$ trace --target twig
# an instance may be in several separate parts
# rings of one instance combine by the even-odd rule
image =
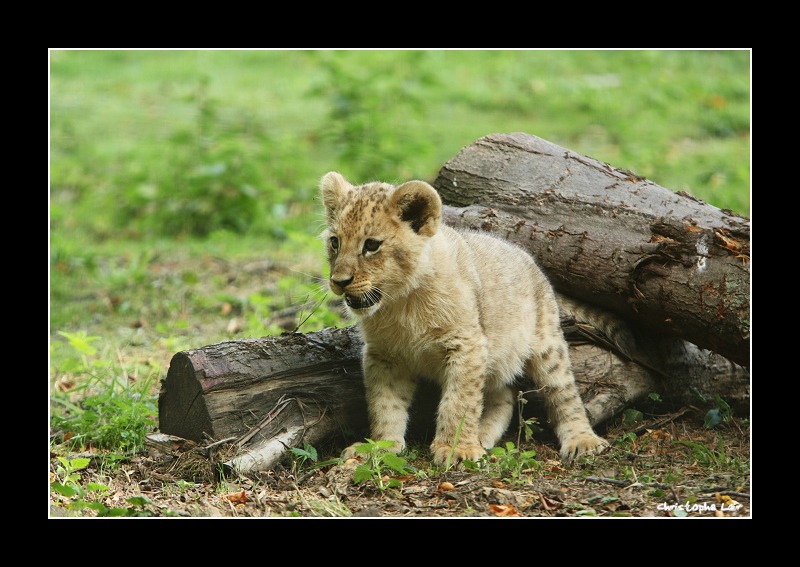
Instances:
[[[693,408],[689,407],[684,407],[679,411],[665,418],[660,421],[653,424],[645,424],[633,430],[632,432],[638,435],[640,433],[648,429],[657,429],[674,420],[682,416]]]
[[[750,494],[733,491],[706,490],[702,490],[702,492],[707,493],[717,493],[720,495],[724,495],[733,497],[737,497],[750,499]]]
[[[204,446],[203,449],[208,450],[210,450],[216,447],[216,446],[236,440],[236,437],[230,437],[223,439]]]
[[[286,399],[282,395],[273,408],[261,421],[238,440],[237,443],[240,447],[242,446],[265,427],[283,411],[290,402],[295,400],[295,398],[290,398]]]
[[[602,482],[626,488],[644,487],[647,488],[656,488],[664,490],[668,489],[672,491],[672,495],[677,501],[677,496],[675,493],[675,487],[664,483],[655,482],[651,483],[630,482],[611,478],[594,476],[587,476],[583,479],[590,482]],[[733,497],[745,498],[750,499],[750,494],[733,491],[722,491],[717,488],[711,489],[700,489],[699,491],[707,494],[716,493]],[[676,488],[694,491],[698,491],[698,488],[681,485]]]
[[[301,492],[296,482],[291,482],[298,496],[306,508],[310,511],[312,515],[316,516],[320,516],[320,514],[316,512],[316,509],[312,508],[306,499]]]
[[[625,487],[629,486],[630,483],[627,481],[619,480],[605,477],[589,476],[585,476],[584,480],[592,482],[603,482],[611,484],[618,486]]]

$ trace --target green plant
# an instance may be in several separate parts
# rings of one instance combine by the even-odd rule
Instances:
[[[401,482],[394,476],[412,474],[416,472],[406,459],[388,450],[395,442],[388,440],[378,440],[366,439],[366,442],[355,447],[357,454],[364,456],[365,462],[357,467],[354,474],[354,482],[358,484],[368,481],[373,481],[378,488],[382,491],[400,486]]]
[[[317,450],[310,444],[305,442],[303,448],[295,447],[289,449],[292,456],[292,471],[295,476],[314,469],[321,467],[338,463],[340,459],[331,459],[324,461],[318,462],[318,457]]]
[[[57,457],[60,464],[55,467],[54,478],[50,484],[50,490],[64,497],[68,502],[66,506],[69,510],[80,511],[86,508],[93,510],[101,517],[126,516],[150,516],[154,513],[146,507],[155,503],[143,496],[132,497],[125,500],[132,506],[126,507],[107,507],[100,499],[111,490],[108,486],[95,482],[90,482],[83,486],[80,482],[80,475],[78,471],[85,469],[90,463],[90,459],[86,458],[69,459],[65,457]]]
[[[633,432],[626,432],[619,437],[616,442],[616,445],[619,446],[633,445],[638,438],[637,434]]]
[[[527,401],[524,396],[531,391],[518,391],[517,396],[517,414],[519,418],[517,437],[517,445],[521,445],[523,435],[526,442],[531,440],[535,434],[541,432],[542,430],[536,417],[532,417],[527,419],[523,419],[523,410]]]
[[[711,429],[722,423],[727,423],[733,418],[733,411],[730,405],[726,402],[716,393],[713,400],[709,400],[699,392],[696,388],[692,388],[692,392],[697,399],[703,404],[712,406],[706,413],[704,417],[704,423],[707,428]]]
[[[307,462],[315,463],[318,459],[317,451],[313,446],[306,442],[305,442],[303,448],[295,447],[289,449],[293,457],[293,469],[297,472],[301,472],[305,470]]]
[[[692,459],[701,466],[719,472],[732,472],[737,473],[747,469],[748,465],[735,458],[732,458],[727,455],[723,439],[719,439],[718,445],[716,449],[707,446],[701,443],[685,440],[676,440],[675,443],[686,447],[689,451]]]
[[[624,425],[628,427],[635,425],[642,421],[644,418],[644,414],[640,411],[636,409],[632,408],[628,408],[623,411],[622,416],[622,420]]]
[[[53,357],[57,366],[55,375],[86,375],[89,379],[66,392],[52,391],[50,424],[53,431],[60,432],[64,442],[70,446],[83,448],[91,446],[124,454],[135,452],[143,446],[145,435],[156,426],[157,407],[151,388],[152,374],[144,379],[131,383],[130,377],[124,370],[121,376],[116,375],[116,369],[112,363],[94,358],[97,352],[92,343],[100,338],[82,332],[70,333],[61,331],[61,335],[67,339],[67,343],[60,343],[56,349],[59,355]],[[76,402],[72,398],[81,394],[86,394]]]
[[[520,450],[512,441],[507,441],[503,447],[498,446],[490,449],[488,455],[482,458],[478,465],[478,470],[483,470],[507,479],[511,481],[519,481],[522,477],[523,473],[532,469],[538,469],[541,465],[535,458],[536,454],[535,450]]]

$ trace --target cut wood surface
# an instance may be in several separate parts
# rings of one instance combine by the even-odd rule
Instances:
[[[744,365],[749,365],[750,311],[749,219],[718,209],[689,195],[674,192],[645,179],[528,134],[492,134],[469,145],[442,167],[434,184],[446,205],[444,215],[447,224],[492,232],[524,247],[536,257],[558,291],[617,313],[662,334],[668,332]]]

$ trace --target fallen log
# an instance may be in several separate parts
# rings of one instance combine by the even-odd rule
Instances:
[[[534,255],[558,291],[619,314],[659,333],[669,333],[744,365],[749,365],[750,313],[749,220],[729,211],[721,210],[684,193],[676,193],[632,173],[573,152],[527,133],[489,135],[466,147],[442,167],[434,184],[446,205],[443,218],[448,225],[488,231],[521,245]]]
[[[324,442],[334,442],[333,432],[340,431],[344,434],[361,424],[366,426],[366,413],[360,364],[360,351],[362,344],[354,330],[327,329],[307,335],[293,334],[276,337],[227,341],[177,353],[173,357],[159,396],[159,427],[161,432],[198,442],[234,438],[242,449],[232,465],[240,470],[266,470],[280,460],[288,447],[303,446],[304,441],[316,445]]]

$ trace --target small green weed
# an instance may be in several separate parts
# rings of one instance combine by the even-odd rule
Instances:
[[[627,427],[633,426],[641,422],[644,418],[644,414],[640,411],[632,408],[629,408],[623,411],[622,418],[623,424]]]
[[[677,440],[674,442],[688,448],[692,459],[699,465],[717,472],[740,472],[746,470],[748,465],[735,458],[728,457],[725,447],[723,439],[719,439],[718,448],[714,449],[698,442],[683,440]]]
[[[110,491],[109,487],[98,482],[90,482],[83,486],[80,482],[80,475],[78,471],[86,468],[91,460],[87,458],[80,458],[70,459],[58,456],[59,465],[55,468],[54,479],[50,484],[51,490],[68,500],[67,509],[74,511],[80,511],[86,508],[93,510],[101,517],[128,516],[152,516],[153,512],[147,506],[154,506],[154,502],[143,496],[132,497],[125,500],[132,506],[126,507],[107,507],[100,499]]]
[[[637,441],[638,437],[636,433],[632,432],[627,432],[622,435],[616,440],[616,445],[619,447],[625,447],[630,448]]]
[[[354,483],[359,484],[366,481],[373,481],[382,492],[388,488],[395,488],[401,486],[401,482],[396,478],[388,475],[407,475],[416,473],[415,468],[408,463],[406,459],[388,450],[395,442],[387,440],[380,440],[376,441],[366,438],[366,442],[356,447],[357,453],[365,457],[366,462],[356,468],[354,475]]]
[[[318,454],[316,449],[310,444],[305,442],[303,448],[295,447],[289,450],[292,457],[292,473],[296,476],[321,467],[338,463],[340,459],[331,459],[324,461],[318,462]]]
[[[710,400],[703,395],[696,389],[692,387],[692,392],[697,399],[703,404],[711,407],[704,416],[704,423],[707,429],[711,429],[722,423],[727,423],[733,418],[733,411],[730,405],[726,402],[716,393],[714,399]]]
[[[541,464],[535,458],[536,454],[535,450],[520,450],[512,441],[507,441],[504,447],[494,447],[478,463],[466,462],[465,466],[468,470],[483,471],[500,477],[512,482],[520,482],[524,473],[539,468]]]
[[[527,419],[523,419],[523,412],[524,406],[528,403],[524,396],[531,391],[517,391],[517,407],[519,419],[517,437],[517,445],[521,444],[523,436],[526,442],[531,440],[535,434],[541,432],[542,430],[536,417],[532,417]]]
[[[315,463],[318,459],[317,451],[313,446],[306,442],[303,448],[296,447],[290,448],[290,453],[292,454],[293,470],[295,473],[305,471],[307,463]]]

